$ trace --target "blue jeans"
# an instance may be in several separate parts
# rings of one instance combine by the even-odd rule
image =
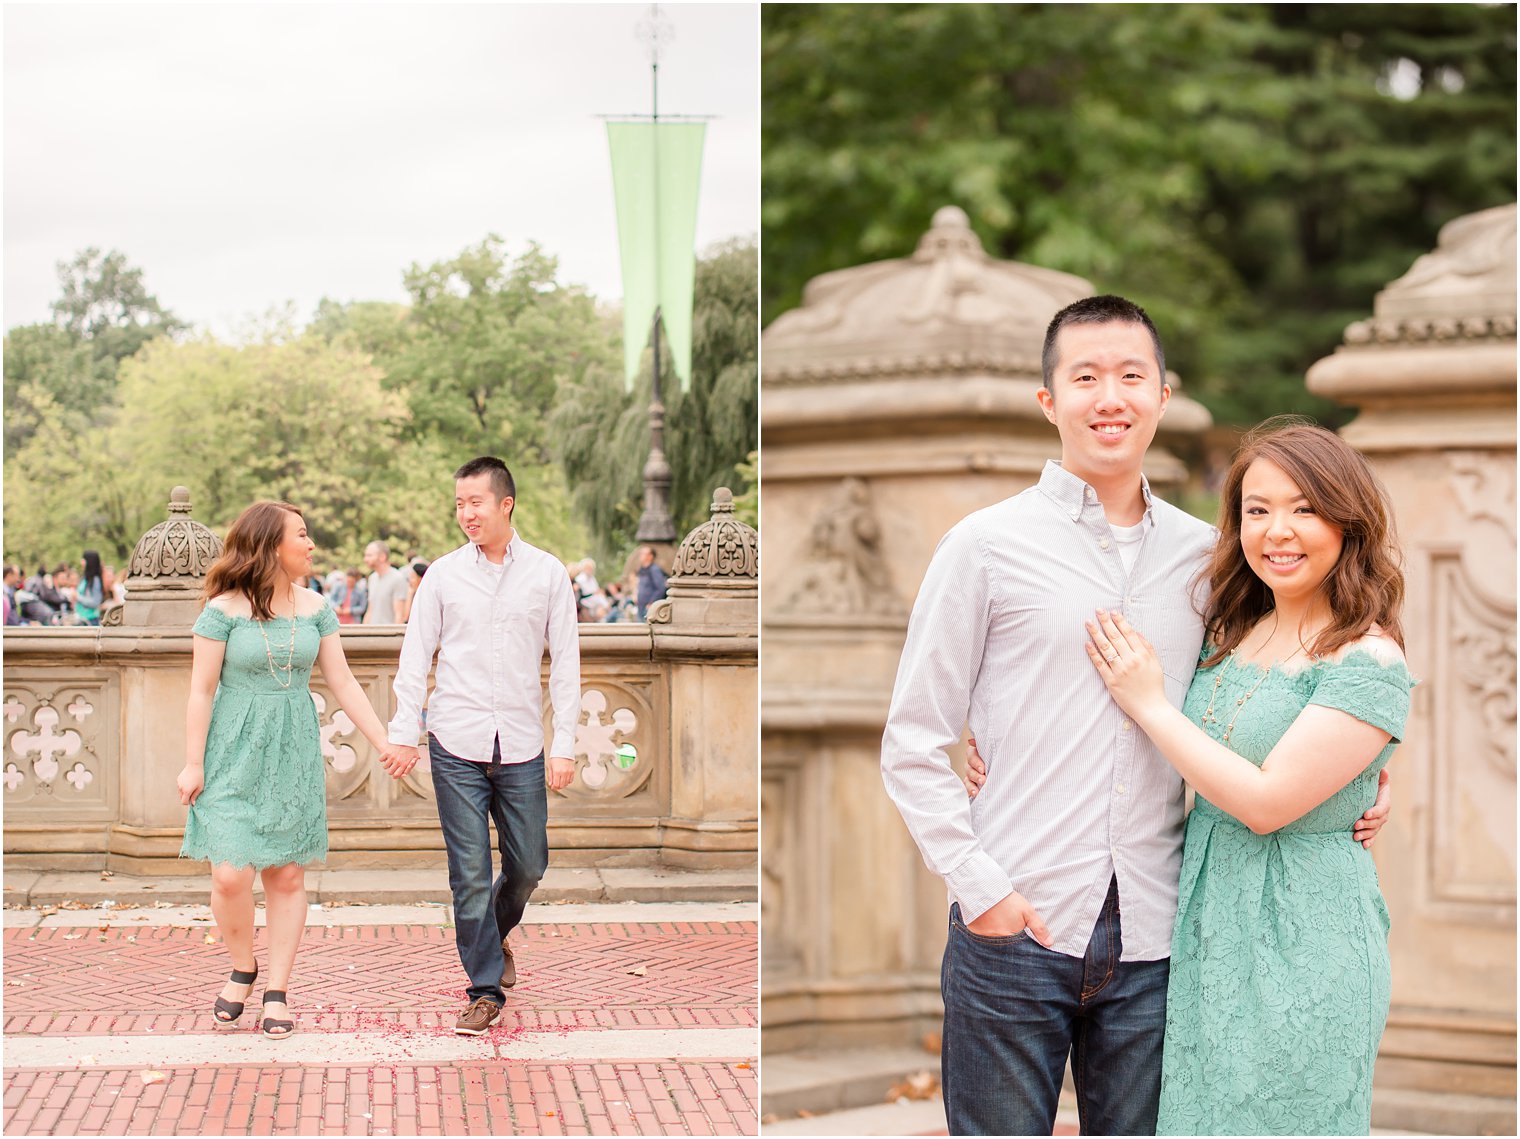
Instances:
[[[505,963],[501,942],[520,921],[530,896],[548,867],[547,794],[543,754],[525,763],[501,763],[499,739],[489,764],[462,759],[446,751],[430,733],[428,739],[433,783],[446,850],[455,915],[455,934],[459,956],[470,981],[469,1000],[485,997],[503,1006],[505,1002],[500,980]],[[495,824],[501,859],[501,872],[493,882],[488,816]]]
[[[1050,1135],[1053,1131],[1065,1064],[1070,1053],[1082,1135],[1153,1135],[1157,1119],[1169,961],[1120,963],[1122,941],[1116,880],[1112,882],[1083,959],[1073,958],[1044,948],[1025,932],[1008,937],[985,937],[970,931],[952,905],[948,942],[941,970],[945,1009],[942,1060],[942,1083],[950,1135]]]

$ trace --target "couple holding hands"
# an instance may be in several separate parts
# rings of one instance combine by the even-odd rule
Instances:
[[[1063,308],[1047,328],[1039,402],[1061,437],[1061,461],[1048,463],[1036,487],[962,519],[939,543],[914,606],[882,746],[883,777],[929,867],[944,878],[951,901],[943,974],[943,1092],[951,1134],[1050,1134],[1069,1057],[1084,1134],[1367,1134],[1374,1065],[1390,1002],[1389,920],[1367,845],[1386,817],[1382,771],[1404,730],[1413,682],[1404,660],[1400,612],[1404,586],[1388,500],[1365,460],[1335,434],[1302,421],[1268,422],[1246,437],[1224,482],[1217,530],[1152,496],[1141,467],[1170,395],[1160,340],[1147,314],[1125,299],[1100,295]],[[969,723],[974,738],[965,787],[946,756]],[[1184,780],[1197,796],[1185,820]]]
[[[314,663],[340,707],[380,755],[380,763],[393,778],[406,777],[418,764],[428,675],[437,654],[435,688],[428,702],[426,732],[432,779],[447,855],[458,950],[469,981],[469,1004],[455,1024],[457,1034],[482,1035],[498,1017],[517,975],[508,938],[547,866],[547,788],[564,789],[574,777],[573,742],[581,695],[575,597],[556,557],[524,542],[511,525],[516,485],[502,460],[481,456],[455,471],[456,518],[468,541],[433,563],[417,591],[394,685],[396,715],[383,726],[345,660],[336,616],[321,595],[294,585],[311,571],[313,545],[298,507],[262,501],[245,508],[228,531],[223,554],[207,574],[205,608],[195,624],[185,766],[177,781],[182,802],[190,808],[181,855],[212,863],[211,908],[232,962],[232,974],[213,1004],[219,1026],[239,1020],[260,972],[254,951],[254,875],[263,876],[269,951],[260,1030],[268,1038],[284,1038],[296,1028],[288,1012],[288,986],[307,915],[303,865],[325,858],[328,850],[325,773],[319,724],[309,685]],[[552,741],[545,764],[540,665],[546,640],[551,652]],[[502,871],[492,879],[490,821],[496,824]]]

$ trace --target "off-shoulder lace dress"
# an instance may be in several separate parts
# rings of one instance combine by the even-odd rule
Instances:
[[[316,709],[308,685],[321,638],[340,627],[330,606],[324,604],[316,614],[259,622],[251,618],[233,617],[208,604],[192,629],[197,634],[226,642],[225,656],[211,714],[204,763],[204,787],[189,812],[181,856],[235,866],[261,868],[322,860],[328,852],[325,776]],[[294,625],[294,657],[290,655],[292,621]]]
[[[1390,733],[1392,740],[1353,782],[1304,816],[1274,833],[1259,835],[1200,795],[1187,821],[1177,917],[1173,935],[1158,1135],[1341,1135],[1369,1133],[1373,1068],[1390,1001],[1389,921],[1371,855],[1351,838],[1354,821],[1374,802],[1377,776],[1403,733],[1413,683],[1403,660],[1382,660],[1358,646],[1338,660],[1323,660],[1295,673],[1226,660],[1196,674],[1183,708],[1199,724],[1213,696],[1217,721],[1206,729],[1216,740],[1238,711],[1228,746],[1259,766],[1307,704],[1336,708]]]

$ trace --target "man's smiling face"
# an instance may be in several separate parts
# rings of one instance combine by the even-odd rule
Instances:
[[[1144,325],[1129,322],[1068,323],[1057,333],[1057,362],[1049,390],[1042,388],[1038,397],[1047,419],[1057,427],[1062,443],[1062,465],[1066,470],[1090,483],[1120,476],[1139,475],[1144,454],[1155,434],[1171,392],[1159,370],[1151,337]]]

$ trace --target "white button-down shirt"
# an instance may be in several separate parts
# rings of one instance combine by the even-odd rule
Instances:
[[[423,706],[429,669],[437,653],[435,687],[428,704],[425,727],[450,754],[489,763],[498,737],[503,762],[522,762],[535,758],[543,748],[541,664],[546,640],[551,658],[549,678],[553,734],[548,756],[574,756],[574,729],[580,713],[579,645],[574,596],[565,567],[552,555],[526,543],[514,532],[501,567],[493,565],[473,542],[432,561],[417,590],[402,647],[394,688],[397,710],[388,728],[388,739],[395,744],[417,745],[424,729]]]
[[[1118,878],[1124,961],[1167,958],[1178,893],[1184,800],[1181,778],[1112,700],[1085,650],[1085,624],[1099,607],[1121,612],[1159,650],[1169,699],[1180,708],[1193,674],[1203,638],[1202,618],[1188,587],[1212,550],[1213,528],[1144,491],[1144,536],[1130,572],[1093,489],[1052,460],[1034,488],[964,518],[940,541],[914,605],[882,746],[883,779],[930,868],[943,877],[965,920],[972,921],[1016,889],[1040,912],[1060,953],[1082,957],[1113,876]],[[972,802],[945,754],[968,723],[988,768],[987,783]]]

